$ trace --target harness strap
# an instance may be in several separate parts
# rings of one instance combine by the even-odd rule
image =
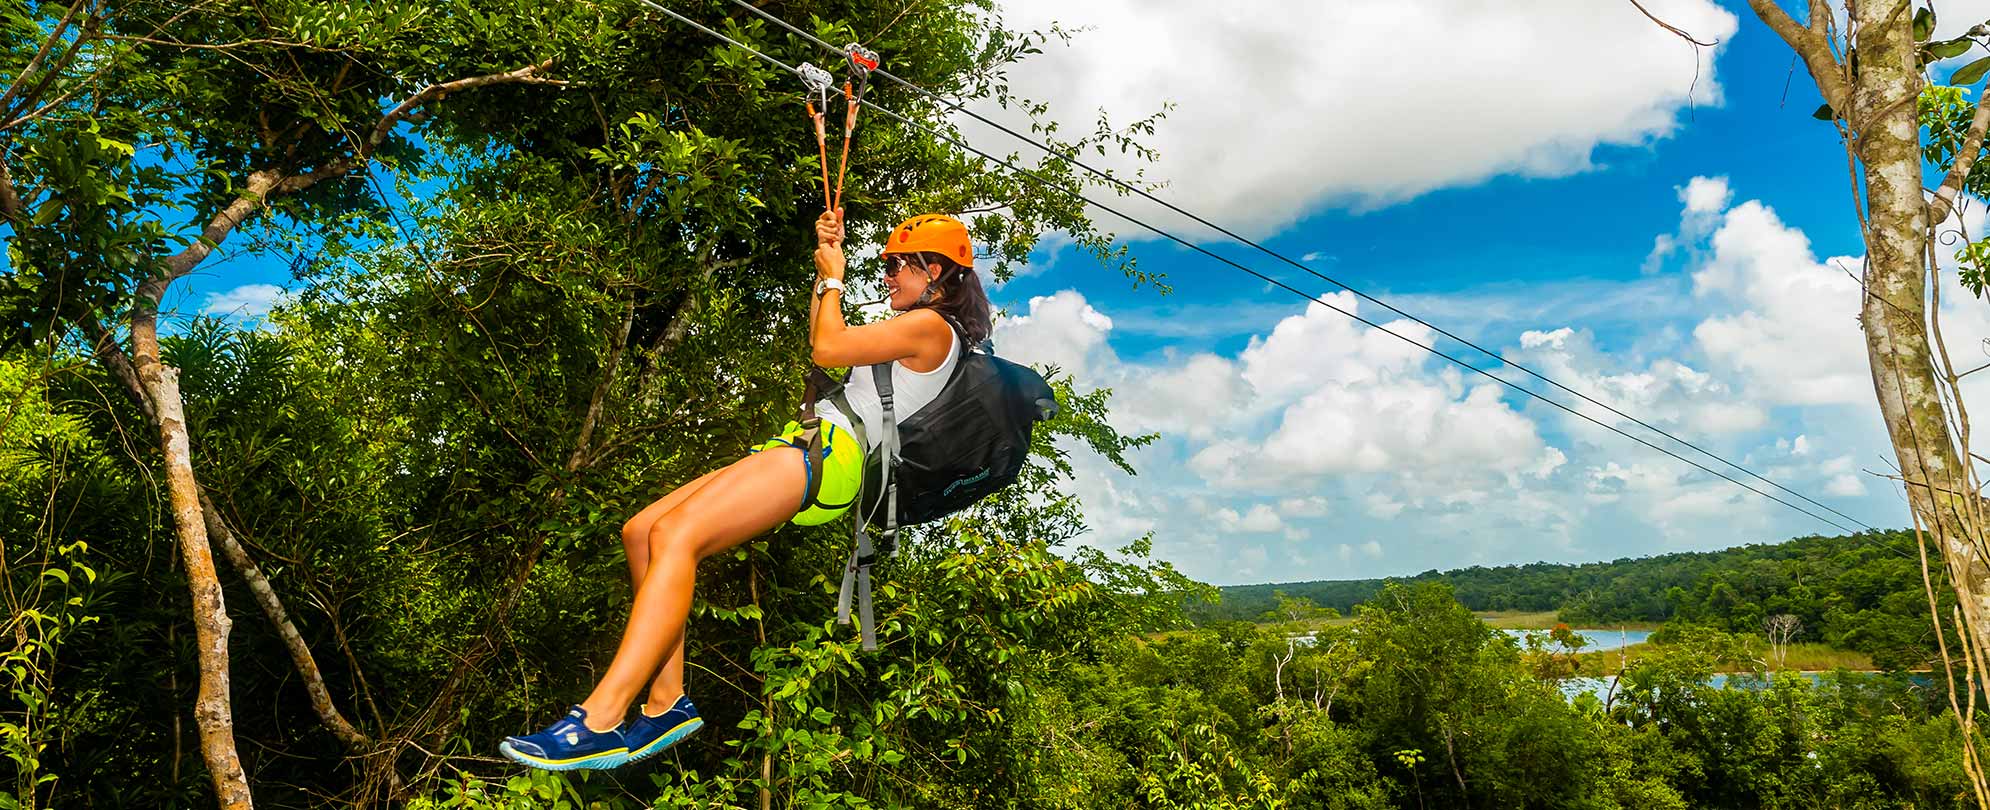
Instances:
[[[853,598],[857,609],[857,622],[863,651],[878,649],[872,600],[871,570],[876,554],[864,512],[864,487],[861,481],[853,503],[857,504],[852,555],[844,570],[838,598],[837,624],[850,624]],[[818,141],[827,210],[838,211],[842,206],[850,147],[861,103],[872,71],[879,66],[878,54],[853,43],[844,48],[849,77],[843,87],[846,104],[845,126],[836,181],[833,191],[828,180],[824,116],[810,101],[809,108]],[[883,417],[883,478],[886,518],[884,537],[888,548],[897,532],[896,484],[892,477],[899,448],[893,405],[889,363],[873,366]],[[819,379],[827,377],[813,367],[805,391],[803,412],[811,421],[807,423],[812,448],[819,442],[819,423],[814,410]],[[816,68],[815,73],[804,72],[804,79],[821,97],[826,111],[826,72]],[[826,395],[856,422],[856,411],[851,408],[839,384]],[[865,428],[860,422],[853,426],[858,446],[869,452]]]
[[[859,110],[871,73],[880,64],[878,54],[852,42],[844,47],[849,78],[844,82],[843,88],[846,104],[845,128],[834,199],[832,209],[839,211],[841,207],[850,147]]]
[[[876,553],[868,528],[868,515],[859,514],[855,522],[855,547],[845,570],[838,597],[837,624],[849,624],[853,594],[856,602],[861,649],[875,652],[877,646],[871,594],[871,569]],[[899,446],[892,391],[891,364],[883,363],[871,367],[882,408],[881,428],[882,432],[883,472],[882,476],[884,519],[883,540],[887,547],[893,546],[898,528],[896,483],[893,477]],[[859,503],[864,503],[860,486]]]
[[[841,148],[834,200],[832,210],[842,208],[842,195],[845,183],[850,146],[856,121],[859,102],[850,82],[846,81],[843,86],[846,105],[845,129]]]
[[[851,505],[856,499],[839,503],[826,503],[819,499],[828,453],[833,451],[827,433],[833,426],[825,429],[816,411],[816,404],[823,399],[830,399],[846,414],[853,414],[844,393],[844,382],[832,377],[821,368],[811,365],[805,377],[805,386],[798,422],[804,429],[798,438],[803,440],[792,445],[805,452],[805,467],[809,475],[807,490],[801,506],[802,512],[814,505],[832,511]],[[857,439],[859,448],[864,448],[862,428],[858,426],[852,432]]]
[[[827,169],[826,138],[826,115],[829,89],[833,86],[834,79],[828,72],[809,63],[803,63],[797,69],[805,85],[815,95],[805,98],[805,107],[812,123],[818,146],[821,177],[824,189],[826,208],[832,208],[832,194]]]

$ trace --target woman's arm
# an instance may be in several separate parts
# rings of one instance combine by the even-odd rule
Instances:
[[[830,368],[868,365],[894,361],[906,361],[916,372],[938,367],[951,347],[954,332],[942,316],[930,309],[916,309],[881,322],[851,327],[844,323],[839,302],[831,305],[827,300],[836,293],[831,291],[824,295],[823,312],[816,321],[819,326],[834,324],[833,331],[818,330],[814,339],[812,360],[819,366]]]
[[[813,363],[823,367],[846,367],[916,359],[915,366],[938,367],[951,347],[954,333],[943,317],[929,310],[914,310],[881,322],[852,327],[844,319],[841,291],[830,289],[819,295],[812,295],[810,318]],[[819,278],[844,279],[846,260],[841,247],[844,234],[839,212],[826,212],[817,222],[818,246],[814,256]]]

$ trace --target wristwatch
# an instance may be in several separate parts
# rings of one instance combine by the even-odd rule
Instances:
[[[841,279],[828,277],[823,277],[818,279],[814,289],[814,293],[818,298],[827,291],[832,289],[840,291],[844,290],[844,284]]]

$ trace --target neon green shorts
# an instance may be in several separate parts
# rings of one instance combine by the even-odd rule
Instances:
[[[790,420],[779,435],[752,449],[753,453],[778,447],[793,447],[803,451],[805,492],[799,511],[791,521],[797,525],[812,526],[829,522],[844,514],[856,499],[864,470],[863,449],[852,434],[827,421],[819,423],[824,445],[821,458],[812,458],[808,452],[808,442],[802,438],[803,428],[799,423]],[[807,495],[813,489],[814,497]]]

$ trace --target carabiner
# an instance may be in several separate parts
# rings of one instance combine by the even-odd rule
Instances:
[[[825,122],[829,93],[834,84],[834,77],[825,70],[808,63],[801,63],[796,71],[809,91],[815,95],[811,98],[805,98],[805,106],[811,120],[818,147],[819,160],[824,193],[825,210],[834,210],[840,197],[840,191],[832,191],[827,168],[826,135]]]
[[[835,79],[827,70],[805,62],[798,66],[797,71],[806,88],[815,95],[815,100],[820,102],[822,110],[826,110],[828,104],[829,94],[835,83]]]
[[[843,47],[851,83],[855,85],[854,99],[860,101],[871,75],[881,64],[879,55],[857,43],[849,43]]]

